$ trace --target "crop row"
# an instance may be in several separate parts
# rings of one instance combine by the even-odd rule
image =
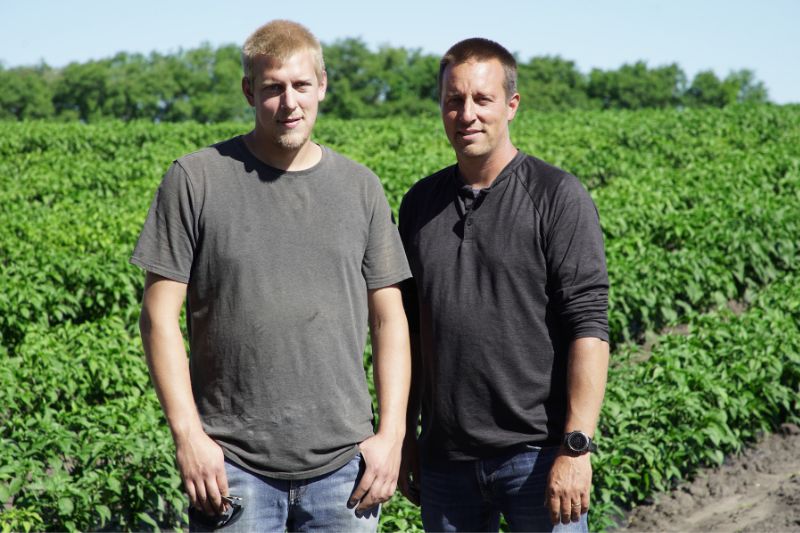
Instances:
[[[663,335],[648,355],[641,347],[629,346],[614,355],[624,363],[612,367],[609,376],[609,386],[603,406],[599,431],[601,450],[595,457],[594,528],[607,527],[622,507],[641,502],[653,492],[665,490],[700,467],[721,464],[725,455],[740,451],[744,443],[751,441],[761,432],[773,430],[784,420],[799,420],[800,413],[800,272],[794,272],[762,291],[742,315],[727,309],[706,315],[693,315],[688,322],[688,333]]]
[[[590,190],[620,178],[636,177],[653,168],[684,168],[714,160],[722,154],[734,153],[751,154],[773,144],[781,144],[787,132],[796,136],[798,108],[755,107],[738,109],[596,113],[521,114],[512,126],[512,134],[518,147],[579,176]],[[184,153],[242,132],[249,125],[235,124],[201,125],[191,123],[155,125],[148,122],[111,122],[92,125],[5,122],[0,125],[0,205],[5,205],[9,194],[42,190],[53,193],[81,185],[96,188],[123,183],[129,178],[149,179],[162,173],[166,162]],[[317,139],[366,164],[382,177],[391,203],[396,209],[404,192],[419,178],[453,162],[453,156],[438,120],[405,118],[350,121],[322,118],[314,132]],[[30,172],[35,167],[42,169],[30,179],[18,180],[20,174]],[[142,172],[143,161],[154,165]]]
[[[0,416],[0,503],[5,503],[7,511],[0,513],[0,530],[85,530],[101,528],[135,530],[150,529],[157,524],[175,527],[180,524],[186,501],[180,489],[180,478],[174,466],[172,441],[151,385],[138,340],[119,317],[79,325],[65,324],[55,328],[32,327],[12,357],[7,357],[0,369],[0,401],[6,406]]]
[[[616,171],[608,161],[603,172],[627,172],[592,188],[605,233],[612,292],[609,311],[613,340],[631,339],[680,319],[691,308],[704,308],[742,297],[797,264],[800,204],[800,110],[782,114],[766,108],[745,112],[616,114],[598,115],[549,115],[540,120],[553,129],[557,118],[570,124],[575,141],[554,135],[563,146],[561,157],[571,153],[587,168],[612,152],[618,161]],[[243,126],[112,124],[60,128],[45,124],[0,125],[11,132],[0,141],[0,152],[8,152],[0,166],[0,345],[13,349],[29,325],[87,321],[109,315],[132,314],[140,298],[141,273],[126,262],[162,171],[173,157],[230,135]],[[415,178],[447,162],[449,154],[439,131],[432,122],[406,125],[397,120],[353,122],[325,121],[319,138],[379,171],[393,204]],[[541,124],[530,118],[515,125],[523,142],[540,143],[553,152]],[[429,151],[418,148],[421,143],[439,147]]]
[[[732,299],[742,299],[759,286],[778,278],[780,273],[795,268],[800,258],[800,245],[796,238],[800,231],[800,151],[799,147],[793,155],[794,167],[788,170],[776,169],[771,163],[773,154],[753,154],[746,163],[736,162],[732,155],[721,164],[698,170],[675,170],[656,172],[660,180],[641,179],[643,192],[634,191],[632,182],[620,183],[597,192],[595,196],[603,221],[613,296],[609,316],[614,339],[628,338],[679,320],[690,310],[724,303]],[[611,211],[620,207],[621,213]]]
[[[7,408],[0,416],[0,498],[11,510],[0,514],[0,526],[12,530],[123,528],[178,527],[185,521],[185,501],[172,457],[171,440],[150,383],[137,339],[126,322],[114,317],[79,325],[66,324],[56,328],[31,328],[12,357],[8,357],[0,369],[0,400]],[[621,508],[643,500],[654,491],[663,490],[701,466],[719,464],[725,454],[736,452],[759,432],[772,429],[785,419],[800,416],[800,274],[794,273],[760,293],[740,316],[726,309],[689,318],[688,333],[662,335],[649,353],[630,345],[614,355],[621,362],[612,366],[597,439],[602,449],[594,458],[595,478],[592,529],[609,527]],[[419,528],[417,512],[398,497],[387,508],[383,528]]]

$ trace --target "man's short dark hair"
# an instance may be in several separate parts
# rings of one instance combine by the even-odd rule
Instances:
[[[463,40],[455,44],[445,53],[440,62],[438,81],[439,94],[441,99],[444,72],[449,65],[455,66],[472,60],[479,61],[485,61],[496,59],[501,63],[505,74],[504,87],[506,96],[509,100],[516,92],[517,82],[517,63],[512,54],[504,47],[498,43],[488,39],[476,37]]]

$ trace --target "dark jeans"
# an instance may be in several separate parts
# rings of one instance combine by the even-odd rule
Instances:
[[[241,517],[234,523],[219,530],[233,533],[240,532],[327,531],[344,531],[358,533],[376,532],[380,508],[375,508],[358,517],[353,510],[347,507],[348,500],[360,477],[361,455],[357,454],[348,464],[331,473],[309,479],[293,481],[273,479],[255,474],[226,461],[225,465],[230,494],[243,497],[243,509]],[[210,530],[194,523],[190,523],[190,531],[205,531]]]
[[[510,531],[542,531],[566,533],[588,532],[587,514],[582,515],[579,523],[552,525],[548,509],[545,505],[545,490],[549,472],[557,451],[557,447],[541,448],[530,445],[489,459],[467,461],[423,462],[421,473],[421,501],[423,525],[426,531],[498,531],[501,512],[507,523]]]

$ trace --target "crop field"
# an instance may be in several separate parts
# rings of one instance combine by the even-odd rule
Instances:
[[[515,145],[580,177],[597,204],[604,232],[611,287],[609,316],[612,340],[612,368],[598,432],[591,529],[609,528],[622,510],[741,449],[746,442],[786,421],[800,422],[800,107],[758,106],[726,109],[522,114],[511,128]],[[149,379],[138,335],[137,324],[144,274],[127,262],[161,176],[173,158],[250,129],[248,124],[230,123],[214,125],[109,122],[93,124],[0,123],[0,377],[0,527],[1,531],[186,528],[186,502],[174,462],[172,440]],[[317,140],[372,168],[380,177],[395,213],[404,192],[418,179],[454,161],[437,118],[346,121],[322,117],[315,132]],[[384,509],[380,525],[387,531],[420,529],[419,512],[398,494]],[[365,371],[372,373],[369,347],[365,356]]]

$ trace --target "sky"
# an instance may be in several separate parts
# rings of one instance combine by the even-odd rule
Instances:
[[[800,103],[800,0],[482,0],[407,0],[391,2],[371,1],[300,0],[276,2],[248,0],[138,0],[134,1],[96,0],[0,0],[0,63],[7,68],[44,62],[53,67],[113,56],[118,51],[168,53],[209,43],[214,46],[241,42],[262,23],[280,17],[305,24],[324,44],[348,37],[360,37],[374,50],[381,45],[400,46],[438,55],[462,38],[481,36],[498,41],[524,61],[534,56],[557,55],[575,62],[579,70],[588,73],[592,68],[613,69],[643,59],[651,67],[677,63],[691,79],[698,71],[712,69],[720,78],[735,70],[751,69],[768,88],[770,99],[777,103]]]

